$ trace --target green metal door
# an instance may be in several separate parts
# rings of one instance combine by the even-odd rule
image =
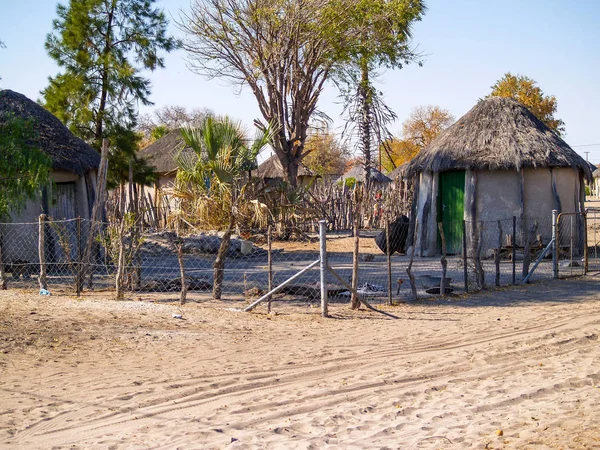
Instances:
[[[443,228],[446,240],[448,254],[456,254],[461,253],[462,249],[464,210],[465,171],[451,171],[439,173],[438,221],[443,221]]]

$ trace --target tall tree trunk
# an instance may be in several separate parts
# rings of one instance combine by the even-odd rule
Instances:
[[[213,267],[214,270],[213,275],[213,298],[216,300],[220,300],[222,295],[222,289],[224,274],[224,269],[227,251],[229,250],[231,236],[235,222],[233,214],[232,212],[228,227],[223,236],[221,241]]]
[[[107,18],[107,28],[104,48],[103,49],[104,62],[102,72],[102,87],[99,106],[98,108],[95,125],[94,138],[96,149],[100,150],[103,137],[104,113],[105,112],[108,93],[109,82],[108,77],[108,57],[111,51],[112,45],[112,31],[114,14],[114,10],[116,6],[116,1],[113,0],[111,9]]]
[[[370,192],[371,182],[371,167],[372,162],[371,145],[371,137],[372,133],[371,126],[371,99],[369,74],[369,70],[365,61],[361,65],[361,81],[359,87],[360,116],[360,122],[359,126],[361,145],[364,158],[363,165],[365,173],[365,187],[368,194]]]
[[[285,133],[280,133],[278,137],[272,141],[276,155],[283,169],[284,180],[291,186],[296,187],[297,185],[297,179],[300,161],[297,152],[301,151],[302,147],[295,146],[290,144],[285,135]]]

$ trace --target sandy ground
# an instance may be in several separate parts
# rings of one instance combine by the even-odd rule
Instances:
[[[276,315],[267,316],[263,306],[251,314],[229,310],[242,304],[229,302],[193,303],[180,307],[172,297],[144,296],[121,302],[103,299],[102,294],[83,300],[62,296],[40,297],[31,292],[0,292],[0,448],[91,448],[340,449],[365,448],[398,449],[600,449],[600,345],[600,278],[592,276],[443,300],[429,300],[386,308],[400,320],[367,311],[350,311],[345,304],[331,304],[332,319],[321,319],[317,309],[303,304],[275,304]]]

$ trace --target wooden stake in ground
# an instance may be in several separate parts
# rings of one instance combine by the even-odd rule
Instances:
[[[81,291],[86,274],[89,273],[89,280],[88,287],[91,289],[94,269],[90,266],[90,262],[95,236],[95,232],[98,220],[104,208],[104,204],[106,187],[106,178],[108,167],[108,158],[109,142],[107,138],[102,140],[101,160],[96,184],[97,190],[91,216],[91,221],[86,244],[83,255],[80,273],[78,279],[79,286]]]
[[[393,304],[392,293],[392,277],[391,256],[392,252],[391,247],[390,237],[389,222],[389,218],[386,218],[385,226],[386,238],[386,247],[388,284],[388,303],[390,306]]]
[[[181,279],[181,287],[180,304],[182,305],[186,303],[186,300],[188,288],[185,275],[185,270],[183,254],[183,239],[178,236],[177,239],[177,253]]]
[[[409,264],[406,270],[410,283],[414,300],[417,300],[417,289],[414,275],[412,273],[412,267],[414,259],[415,250],[416,244],[416,240],[417,239],[413,238],[413,244],[411,248],[411,251]],[[417,219],[415,225],[414,236],[416,237],[418,234],[418,228],[419,224]]]
[[[270,224],[268,227],[267,236],[268,258],[268,292],[270,292],[273,288],[272,284],[273,280],[272,256],[272,227]],[[271,313],[272,297],[273,296],[269,296],[267,306],[267,313],[269,314]]]
[[[360,225],[360,204],[361,197],[357,188],[355,188],[354,195],[353,232],[354,238],[353,255],[352,278],[351,305],[351,309],[358,309],[360,306],[360,301],[356,293],[358,286],[358,282],[359,270],[358,266],[359,260]]]
[[[40,268],[39,283],[40,290],[47,290],[46,262],[45,253],[45,225],[46,215],[42,213],[39,217],[39,236],[38,247]]]
[[[125,264],[124,238],[125,222],[125,218],[123,217],[119,226],[118,235],[119,242],[118,243],[119,247],[118,260],[117,271],[115,279],[116,291],[116,296],[117,300],[122,300],[124,296],[123,287]]]
[[[529,231],[529,233],[526,237],[524,248],[524,252],[522,274],[523,278],[525,278],[529,272],[529,268],[531,260],[531,245],[535,238],[537,232],[538,226],[538,222],[535,220]]]
[[[7,290],[7,284],[5,271],[2,252],[3,236],[1,232],[0,234],[0,290]]]
[[[500,220],[498,220],[498,246],[495,252],[495,266],[496,270],[495,283],[496,286],[500,286],[500,257],[502,245],[502,241],[503,235],[502,225]]]
[[[440,234],[442,250],[442,255],[440,260],[442,268],[442,275],[440,283],[440,292],[441,296],[446,296],[446,290],[447,260],[446,255],[447,253],[446,240],[442,222],[438,222],[438,229]]]

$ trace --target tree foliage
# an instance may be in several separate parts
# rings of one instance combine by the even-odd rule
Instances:
[[[137,129],[141,136],[140,148],[143,148],[165,135],[170,131],[181,128],[185,126],[192,127],[200,127],[208,116],[214,116],[213,112],[206,108],[196,108],[189,110],[182,106],[172,105],[168,105],[155,110],[152,114],[144,114],[139,117]]]
[[[347,145],[343,144],[336,135],[327,130],[315,130],[308,135],[305,144],[307,155],[303,160],[303,164],[314,173],[321,176],[325,175],[340,174],[344,173],[348,163],[351,153]]]
[[[277,133],[273,141],[273,149],[287,173],[286,181],[295,186],[299,164],[310,151],[305,147],[311,118],[318,112],[317,103],[325,82],[329,79],[332,72],[358,61],[376,66],[399,67],[406,58],[406,22],[410,20],[408,10],[422,10],[422,1],[416,0],[384,1],[380,0],[195,0],[189,13],[182,15],[179,25],[188,37],[183,47],[188,53],[191,66],[197,72],[210,78],[226,79],[239,86],[249,86],[255,97],[264,120],[275,125]],[[387,11],[394,8],[399,15]]]
[[[565,125],[563,121],[555,117],[557,109],[557,101],[555,96],[546,95],[533,79],[527,77],[522,75],[514,75],[508,72],[492,86],[492,91],[488,97],[494,96],[507,97],[518,101],[527,107],[535,116],[552,130],[560,136],[565,132]]]
[[[37,136],[31,121],[22,119],[11,114],[0,117],[0,218],[6,219],[13,212],[17,212],[23,208],[28,200],[34,199],[40,192],[40,188],[50,183],[51,159],[36,146]]]
[[[402,134],[401,138],[394,138],[388,141],[389,155],[384,153],[382,157],[383,166],[390,171],[414,158],[421,150],[425,148],[444,130],[454,123],[455,119],[453,115],[447,110],[435,105],[428,105],[414,108],[406,120],[402,123]]]
[[[118,155],[117,159],[133,158],[133,154],[129,152],[133,147],[129,144],[121,148],[115,147],[118,142],[128,142],[136,125],[137,104],[150,105],[150,80],[141,75],[143,70],[153,70],[164,66],[161,51],[169,52],[177,46],[178,42],[167,34],[167,21],[163,12],[154,6],[156,0],[70,0],[68,5],[58,4],[57,9],[58,18],[53,21],[53,32],[47,35],[45,46],[48,53],[63,71],[49,80],[49,85],[42,92],[44,106],[70,128],[73,133],[87,141],[99,151],[103,137],[111,140],[111,157]]]
[[[183,151],[175,157],[178,165],[176,193],[183,201],[183,207],[187,215],[187,221],[197,225],[207,225],[210,229],[225,228],[213,267],[214,271],[213,297],[217,300],[221,298],[225,257],[228,250],[231,234],[240,217],[247,213],[257,218],[264,214],[258,202],[249,200],[245,195],[248,181],[244,174],[255,167],[256,157],[272,138],[272,133],[268,130],[259,132],[254,140],[248,146],[240,124],[226,117],[217,119],[208,116],[200,128],[184,127],[181,132],[187,148],[191,148],[193,153]]]
[[[388,127],[397,117],[385,103],[382,94],[375,88],[373,80],[380,68],[401,69],[404,65],[414,62],[421,64],[420,56],[410,45],[412,23],[422,19],[426,9],[424,2],[420,0],[399,1],[381,0],[366,0],[350,1],[340,0],[340,9],[354,38],[349,44],[340,48],[338,53],[340,60],[336,78],[341,89],[349,125],[346,129],[353,131],[357,138],[357,145],[363,156],[363,165],[366,173],[370,174],[374,149],[389,151],[387,144],[391,137]]]
[[[329,42],[325,25],[328,21],[328,0],[195,0],[189,13],[182,15],[179,25],[187,36],[184,46],[193,70],[210,78],[226,79],[238,86],[248,85],[253,93],[264,121],[275,124],[276,132],[272,145],[286,172],[288,182],[294,187],[300,161],[307,155],[304,145],[308,132],[310,118],[317,109],[317,102],[333,63],[333,49]]]
[[[100,148],[102,138],[110,136],[116,126],[127,126],[134,122],[137,102],[149,105],[150,81],[141,75],[141,70],[153,70],[164,65],[163,58],[158,55],[162,51],[171,51],[176,45],[176,41],[167,35],[167,21],[163,12],[154,7],[155,0],[70,0],[68,7],[59,3],[57,7],[58,18],[53,21],[53,33],[48,34],[45,45],[48,53],[64,71],[50,80],[50,84],[42,93],[46,108],[56,115],[77,135]]]

